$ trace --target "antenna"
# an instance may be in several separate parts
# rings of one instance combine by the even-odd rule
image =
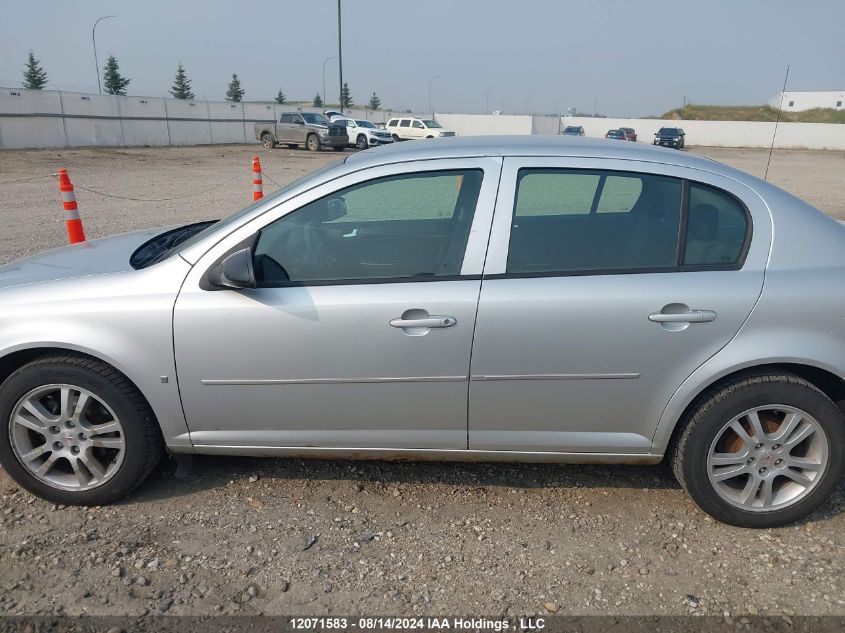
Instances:
[[[767,180],[767,177],[772,156],[778,127],[785,95],[790,67],[788,64],[786,70],[785,78],[776,120],[772,141],[765,171],[764,180]]]

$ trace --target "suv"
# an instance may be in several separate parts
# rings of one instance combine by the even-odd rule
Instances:
[[[380,145],[395,142],[390,133],[378,128],[375,124],[368,120],[358,120],[336,116],[331,119],[332,124],[337,124],[345,126],[348,138],[348,145],[362,149],[366,149],[371,146]]]
[[[583,126],[567,126],[561,133],[561,135],[570,136],[584,136],[585,134]]]
[[[662,127],[654,136],[653,144],[656,145],[669,147],[673,147],[677,149],[683,149],[685,146],[685,134],[684,129],[672,127]]]
[[[632,128],[628,127],[620,127],[618,129],[624,132],[628,141],[637,142],[637,135],[636,131]]]
[[[280,115],[279,123],[254,123],[254,130],[255,138],[261,141],[264,146],[269,149],[273,148],[277,143],[284,144],[291,148],[295,148],[303,144],[311,151],[315,152],[325,147],[331,147],[336,151],[344,151],[348,142],[348,137],[344,126],[331,123],[327,117],[320,113],[304,112],[285,112]]]
[[[394,141],[408,140],[426,138],[447,137],[456,136],[455,132],[446,130],[434,120],[408,117],[406,118],[395,118],[390,120],[387,124],[385,129],[390,132]]]

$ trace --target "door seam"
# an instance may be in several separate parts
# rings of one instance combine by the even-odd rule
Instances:
[[[471,378],[472,361],[475,343],[475,337],[478,321],[480,301],[484,282],[484,274],[487,262],[491,240],[492,232],[496,217],[498,207],[500,187],[504,170],[504,157],[500,157],[499,162],[499,172],[493,204],[493,210],[489,226],[484,258],[481,271],[481,277],[479,281],[473,326],[470,344],[470,352],[467,370],[466,397],[466,425],[465,429],[466,435],[465,448],[469,451],[470,415],[470,394],[472,381]]]

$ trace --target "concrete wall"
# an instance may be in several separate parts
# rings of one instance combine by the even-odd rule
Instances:
[[[218,143],[254,143],[253,123],[278,120],[280,113],[296,107],[271,103],[240,103],[178,100],[148,97],[124,97],[80,93],[0,88],[0,148],[149,145],[194,145]],[[567,125],[583,125],[588,136],[603,137],[607,130],[622,126],[636,128],[640,142],[651,143],[654,133],[662,126],[679,126],[685,128],[688,145],[743,147],[769,147],[775,123],[704,121],[670,121],[650,119],[605,119],[565,117],[559,121],[556,116],[437,114],[436,119],[445,127],[463,136],[501,134],[536,134],[553,135]],[[775,147],[816,149],[845,150],[845,124],[780,123]],[[355,108],[348,114],[382,123],[394,116],[426,116]]]
[[[435,118],[444,128],[454,131],[461,136],[488,135],[523,135],[532,133],[532,117],[525,115],[481,115],[459,114],[442,114],[438,113]]]
[[[662,127],[682,127],[686,133],[685,140],[687,145],[762,148],[770,147],[776,123],[762,122],[707,121],[677,121],[653,119],[623,119],[563,117],[561,126],[574,125],[583,125],[587,137],[603,137],[610,128],[629,127],[636,129],[639,142],[652,143],[654,134]],[[778,127],[775,148],[792,149],[845,150],[845,124],[788,123],[781,122]]]

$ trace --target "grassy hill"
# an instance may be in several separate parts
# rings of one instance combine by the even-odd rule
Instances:
[[[690,104],[685,107],[672,110],[660,116],[661,119],[674,120],[709,120],[732,121],[754,121],[773,122],[777,120],[777,110],[767,105],[763,106],[719,106]],[[845,124],[845,110],[823,109],[814,109],[801,112],[782,112],[780,120],[786,122],[839,123]]]

